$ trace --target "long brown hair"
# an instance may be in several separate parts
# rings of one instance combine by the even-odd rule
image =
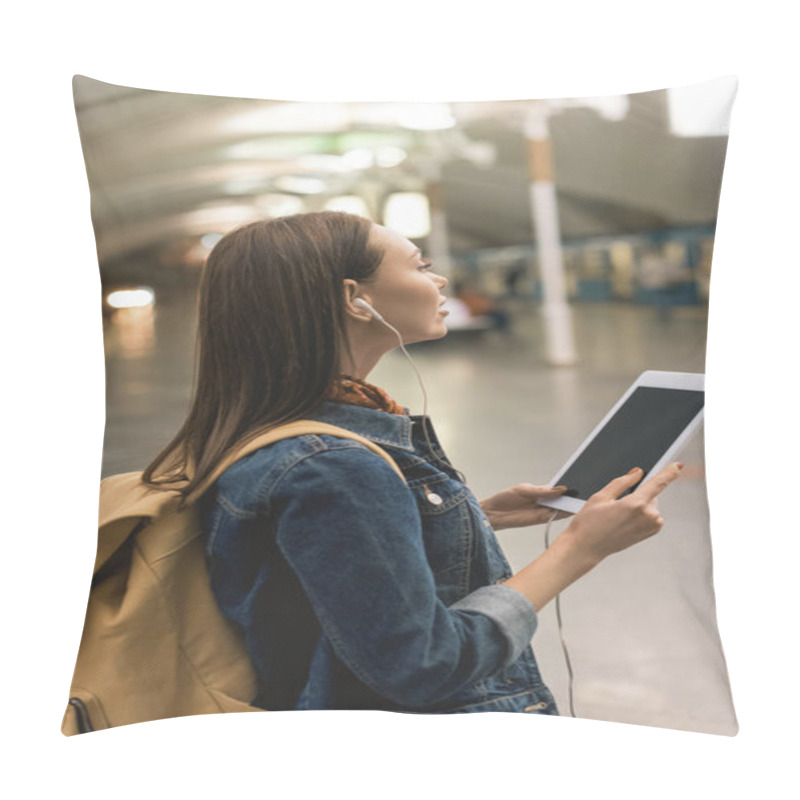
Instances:
[[[174,438],[144,471],[143,482],[154,488],[177,488],[185,498],[207,477],[229,449],[252,432],[304,417],[325,400],[338,374],[342,353],[350,351],[345,332],[344,279],[367,280],[376,272],[384,253],[367,241],[372,224],[365,218],[343,212],[323,211],[253,222],[231,231],[214,246],[204,267],[199,287],[196,367],[192,401],[187,419]],[[188,485],[172,486],[188,479]]]

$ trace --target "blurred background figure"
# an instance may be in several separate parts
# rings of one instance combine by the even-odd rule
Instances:
[[[639,264],[639,284],[645,292],[649,293],[651,301],[657,310],[659,318],[665,321],[669,320],[674,307],[681,304],[681,299],[685,299],[686,291],[692,291],[692,274],[682,259],[676,255],[655,250],[652,250],[641,256]]]
[[[459,301],[466,309],[473,324],[479,324],[483,327],[505,333],[510,330],[510,318],[508,313],[502,309],[496,300],[476,287],[462,280],[456,280],[451,285],[451,291],[455,299]],[[453,301],[449,300],[446,308],[451,309]]]

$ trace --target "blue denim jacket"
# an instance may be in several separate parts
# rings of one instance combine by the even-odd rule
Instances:
[[[212,588],[222,611],[241,628],[261,686],[255,704],[268,709],[377,709],[423,713],[506,711],[558,714],[552,694],[543,684],[530,644],[537,622],[535,608],[521,593],[499,584],[512,574],[490,525],[471,490],[461,482],[443,452],[428,417],[392,414],[351,404],[325,402],[310,418],[344,427],[377,443],[394,458],[407,480],[405,485],[387,463],[358,442],[326,435],[308,435],[282,441],[252,453],[228,469],[204,499],[202,507]],[[433,460],[421,428],[426,423],[434,454],[446,464]]]

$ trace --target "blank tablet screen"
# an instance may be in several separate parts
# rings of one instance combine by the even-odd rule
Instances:
[[[641,467],[646,475],[660,459],[704,405],[704,391],[651,387],[638,387],[634,391],[556,483],[569,487],[565,495],[585,500],[615,478],[625,474],[633,467]]]

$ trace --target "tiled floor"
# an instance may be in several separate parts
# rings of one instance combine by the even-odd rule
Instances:
[[[666,317],[653,309],[622,304],[573,305],[579,363],[574,367],[549,368],[543,358],[543,322],[535,306],[520,301],[515,311],[512,334],[451,334],[441,341],[408,347],[425,381],[431,415],[447,453],[479,497],[520,482],[545,484],[640,372],[647,369],[704,372],[707,312],[701,307],[676,308]],[[574,672],[574,703],[576,716],[716,733],[734,733],[735,727],[724,661],[716,629],[701,430],[679,456],[686,464],[685,475],[661,496],[660,507],[667,524],[658,536],[612,557],[567,590],[561,598],[563,630]],[[190,292],[161,292],[157,315],[106,326],[107,420],[103,475],[142,468],[169,439],[182,420],[191,386],[193,355],[194,301]],[[542,610],[534,644],[545,679],[557,697],[562,715],[569,713],[567,674],[552,603]],[[412,368],[399,349],[389,352],[368,378],[416,413],[422,413],[422,396]],[[497,535],[513,567],[520,568],[544,549],[544,528],[505,530]],[[565,520],[553,524],[551,540],[569,523]]]

